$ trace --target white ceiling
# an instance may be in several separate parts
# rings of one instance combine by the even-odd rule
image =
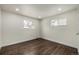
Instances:
[[[2,9],[3,10],[9,11],[15,13],[17,13],[23,15],[37,18],[41,18],[55,15],[63,12],[68,11],[77,7],[79,5],[68,4],[70,5],[66,4],[4,4],[0,5],[0,6]],[[19,8],[19,11],[16,11],[16,8]],[[61,10],[59,12],[58,9],[61,8]]]

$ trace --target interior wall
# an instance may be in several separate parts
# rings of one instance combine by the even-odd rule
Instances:
[[[14,14],[9,12],[3,11],[2,12],[2,26],[3,32],[2,30],[3,34],[2,32],[3,37],[2,44],[3,42],[3,46],[9,45],[21,42],[26,41],[40,37],[39,36],[39,21],[35,19],[33,19],[26,17]],[[34,28],[27,28],[29,29],[24,28],[24,20],[28,20],[33,22],[33,24]]]
[[[2,21],[1,16],[1,8],[0,10],[0,48],[1,46],[1,42],[2,38],[1,34],[2,36],[1,27],[1,19]]]
[[[64,13],[60,15],[55,16],[47,19],[43,19],[42,22],[42,37],[50,40],[53,41],[61,43],[67,45],[78,48],[79,51],[79,36],[77,35],[76,35],[79,31],[79,26],[78,28],[79,22],[79,10],[77,9],[78,10],[69,11],[71,12]],[[66,18],[67,20],[67,25],[63,26],[51,26],[50,23],[51,20],[56,20],[63,19]]]

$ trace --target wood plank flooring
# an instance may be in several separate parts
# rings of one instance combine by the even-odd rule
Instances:
[[[78,53],[77,49],[72,47],[71,47],[58,43],[47,40],[45,39],[39,38],[37,39],[36,39],[24,42],[12,45],[4,47],[2,47],[1,52],[0,54],[3,55],[77,55]]]

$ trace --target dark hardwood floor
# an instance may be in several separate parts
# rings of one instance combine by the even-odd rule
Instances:
[[[40,38],[36,39],[24,42],[12,45],[8,46],[2,47],[0,54],[3,55],[77,55],[78,53],[77,49],[72,47],[71,47],[58,43],[47,40],[45,39]]]

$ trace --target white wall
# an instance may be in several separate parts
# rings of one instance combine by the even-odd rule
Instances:
[[[4,11],[2,11],[2,15],[3,21],[2,20],[3,25],[2,23],[3,27],[2,25],[3,33],[2,32],[3,37],[3,41],[2,39],[3,45],[4,46],[17,43],[21,42],[26,41],[40,37],[39,36],[39,21],[37,20],[26,17],[18,15]],[[26,29],[22,28],[24,27],[24,20],[29,20],[33,22],[33,26],[35,26],[35,29]]]
[[[79,32],[79,10],[75,10],[73,11],[59,15],[55,16],[51,18],[45,19],[42,20],[42,37],[50,40],[53,41],[61,43],[67,45],[78,48],[79,50],[79,36],[75,34]],[[62,19],[63,18],[67,18],[67,25],[65,26],[58,26],[56,27],[52,26],[54,27],[50,26],[50,20],[58,19]]]
[[[1,31],[2,33],[1,28],[1,19],[2,21],[1,16],[1,8],[0,11],[0,48],[1,46],[2,35]]]

